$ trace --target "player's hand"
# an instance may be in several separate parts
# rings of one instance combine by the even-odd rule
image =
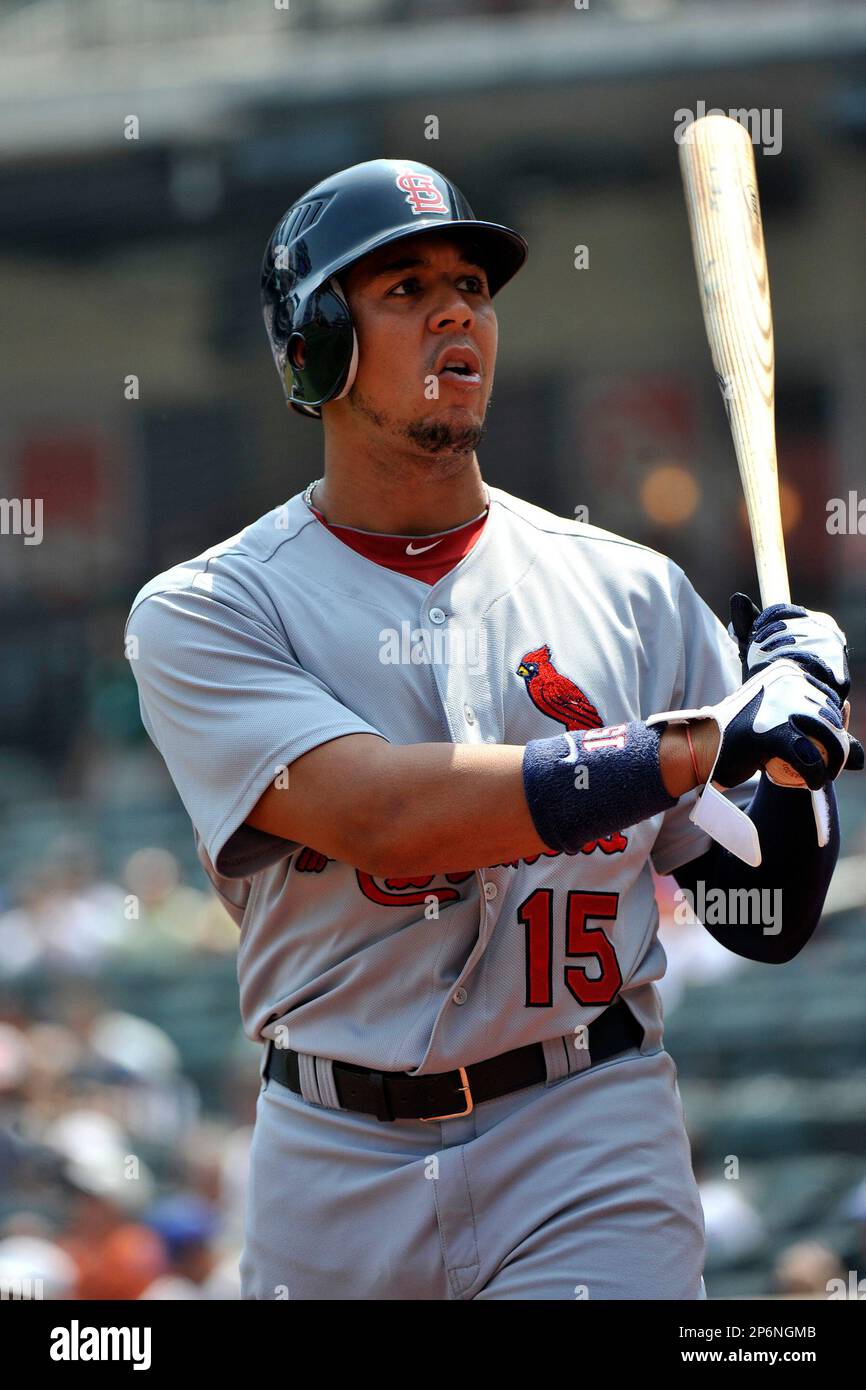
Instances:
[[[804,786],[816,791],[837,777],[844,767],[854,770],[862,769],[865,761],[861,744],[847,733],[841,702],[837,693],[791,661],[779,659],[751,677],[742,688],[715,705],[687,713],[716,722],[719,736],[714,766],[706,770],[706,776],[724,788],[737,786],[771,763],[785,773],[782,785]]]
[[[774,604],[760,612],[752,600],[742,593],[735,593],[730,600],[731,620],[728,631],[738,643],[744,681],[765,668],[773,660],[784,658],[798,662],[810,674],[836,692],[843,703],[851,691],[846,636],[830,615],[791,604]]]

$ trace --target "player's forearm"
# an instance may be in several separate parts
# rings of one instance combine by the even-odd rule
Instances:
[[[246,819],[253,828],[310,846],[324,855],[377,875],[401,876],[486,867],[563,848],[562,837],[577,847],[632,825],[654,813],[642,792],[642,783],[654,780],[659,810],[696,784],[683,727],[672,725],[646,742],[652,756],[636,774],[628,750],[606,749],[602,756],[608,767],[590,775],[577,796],[571,788],[574,772],[561,764],[562,736],[533,742],[528,754],[554,750],[552,765],[527,771],[528,750],[520,745],[425,743],[398,746],[374,735],[359,734],[335,739],[306,753],[292,765],[289,779],[272,784]],[[699,768],[710,768],[715,749],[716,729],[708,722],[706,729],[696,726],[693,736]],[[603,784],[612,772],[617,794],[612,801]],[[548,808],[557,805],[553,824]],[[563,805],[562,779],[568,784]]]
[[[255,829],[309,846],[328,857],[378,876],[399,876],[483,867],[511,858],[540,853],[546,848],[534,827],[524,793],[521,772],[524,749],[519,746],[436,743],[394,744],[373,735],[357,734],[333,740],[301,756],[291,767],[289,777],[269,786],[246,820]]]
[[[376,863],[370,871],[389,874],[428,873],[485,867],[511,859],[543,853],[547,848],[537,833],[524,795],[522,772],[524,748],[516,745],[455,744],[428,743],[390,747],[387,751],[390,807],[375,848]]]
[[[527,800],[524,773],[525,747],[515,745],[445,744],[389,745],[381,754],[388,787],[389,805],[379,830],[371,839],[369,851],[375,862],[357,866],[376,873],[394,875],[434,873],[449,869],[475,869],[547,852],[555,847],[541,836]],[[663,732],[658,744],[659,773],[668,795],[675,798],[697,785],[683,727],[671,726]],[[580,794],[581,824],[584,844],[644,819],[639,802],[626,800],[625,819],[612,821],[610,807],[597,794],[591,774]],[[693,741],[701,770],[710,767],[717,733],[707,720],[693,727]],[[623,777],[628,777],[629,763],[623,757]]]

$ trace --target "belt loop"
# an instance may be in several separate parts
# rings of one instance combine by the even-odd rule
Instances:
[[[333,1059],[316,1056],[314,1060],[318,1088],[322,1100],[322,1104],[330,1108],[342,1109],[337,1091],[333,1071]]]
[[[547,1072],[547,1084],[549,1085],[565,1077],[570,1074],[571,1064],[568,1054],[568,1049],[571,1039],[569,1034],[562,1037],[545,1040],[542,1044]]]
[[[316,1070],[316,1057],[310,1054],[297,1053],[299,1077],[302,1097],[309,1102],[319,1105],[323,1104],[320,1093]]]

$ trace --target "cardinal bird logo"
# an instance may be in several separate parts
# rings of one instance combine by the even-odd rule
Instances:
[[[568,677],[557,671],[551,661],[549,645],[545,645],[524,655],[516,671],[517,675],[523,677],[531,700],[540,711],[564,725],[567,731],[584,730],[602,727],[603,721],[597,710],[577,685]]]

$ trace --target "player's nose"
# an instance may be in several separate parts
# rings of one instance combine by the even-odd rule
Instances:
[[[437,332],[447,331],[455,327],[468,331],[475,324],[475,315],[472,307],[467,298],[454,285],[445,285],[430,313],[429,324],[432,331]]]

